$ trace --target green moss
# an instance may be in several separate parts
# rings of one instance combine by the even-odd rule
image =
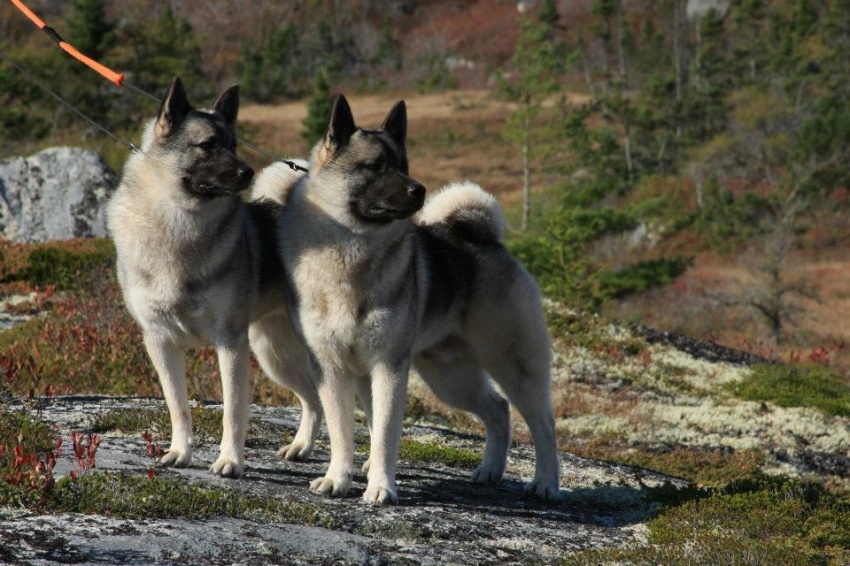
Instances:
[[[707,497],[699,497],[675,507],[668,507],[657,517],[649,522],[648,546],[583,551],[566,557],[562,563],[566,565],[622,564],[793,564],[797,565],[844,564],[850,556],[847,550],[850,546],[850,505],[848,501],[828,492],[821,485],[778,479],[763,478],[733,483]]]
[[[332,527],[334,521],[320,503],[306,504],[291,500],[287,501],[275,498],[245,496],[236,492],[188,484],[158,477],[151,478],[110,472],[106,473],[90,473],[76,480],[64,479],[57,482],[52,498],[52,510],[56,512],[72,512],[138,519],[179,517],[193,520],[221,516],[259,521],[266,521]]]
[[[454,447],[434,442],[421,442],[410,439],[402,439],[400,449],[400,455],[402,459],[419,462],[436,462],[451,467],[457,467],[473,469],[480,465],[482,458],[481,454],[473,451]]]
[[[156,437],[167,438],[171,430],[170,416],[166,407],[163,406],[157,409],[115,409],[96,415],[89,424],[90,431],[98,433],[115,432],[130,436],[136,436],[146,431],[152,432]],[[196,444],[201,445],[219,443],[223,430],[222,411],[197,404],[191,411]],[[259,436],[266,437],[279,437],[281,432],[267,422],[249,422],[249,439]]]
[[[480,465],[482,458],[481,454],[469,450],[458,448],[435,442],[422,442],[403,437],[400,444],[400,459],[416,462],[429,463],[440,463],[450,467],[458,467],[472,469]],[[368,454],[370,449],[369,443],[358,446],[357,452]]]
[[[587,443],[568,447],[571,452],[581,456],[654,470],[664,474],[682,478],[695,482],[699,486],[720,486],[747,478],[760,477],[760,470],[765,460],[764,454],[758,451],[744,450],[738,451],[723,449],[682,446],[650,446],[635,444],[630,445],[610,440],[596,440]]]
[[[130,435],[134,435],[148,430],[157,436],[170,433],[170,418],[166,407],[154,410],[146,409],[116,409],[98,414],[90,420],[89,427],[94,433],[118,432]]]
[[[850,387],[846,381],[828,369],[817,365],[790,365],[758,364],[753,366],[751,374],[741,382],[729,384],[728,389],[734,395],[745,400],[770,402],[782,407],[814,407],[829,415],[849,417],[850,413]]]

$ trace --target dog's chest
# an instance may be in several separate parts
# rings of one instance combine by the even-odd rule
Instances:
[[[385,309],[376,309],[369,294],[337,250],[324,250],[303,256],[293,274],[299,294],[299,311],[306,340],[320,360],[366,372],[372,358],[385,342],[383,320],[389,315]]]
[[[215,297],[214,289],[201,292],[188,292],[183,274],[161,265],[159,270],[152,271],[134,266],[120,266],[120,276],[127,306],[133,315],[143,327],[166,332],[174,337],[191,342],[205,342],[207,334],[217,326],[216,313],[216,303],[221,301]]]

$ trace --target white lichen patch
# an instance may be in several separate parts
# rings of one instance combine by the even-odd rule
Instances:
[[[646,438],[647,430],[635,431],[633,439],[696,446],[725,446],[740,450],[766,448],[772,451],[781,450],[793,455],[803,446],[810,451],[833,453],[844,453],[850,448],[850,425],[845,418],[829,417],[812,408],[783,408],[770,405],[765,412],[761,403],[740,401],[731,403],[716,404],[709,399],[693,407],[652,403],[640,409],[652,411],[652,438]]]
[[[710,389],[718,385],[740,380],[749,374],[750,370],[742,366],[728,363],[714,362],[696,358],[689,354],[664,345],[656,344],[648,348],[651,361],[648,366],[649,373],[675,372],[686,382],[697,391],[708,393]]]
[[[557,424],[557,429],[573,436],[582,437],[597,436],[623,436],[629,433],[633,428],[633,424],[628,419],[621,417],[611,416],[600,413],[598,414],[588,414],[558,419]]]
[[[31,315],[13,314],[7,311],[22,304],[32,303],[36,301],[38,293],[32,292],[28,294],[18,294],[0,298],[0,331],[10,328],[30,319]]]

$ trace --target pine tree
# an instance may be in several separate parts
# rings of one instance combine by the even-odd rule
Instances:
[[[538,18],[545,26],[552,30],[558,25],[560,17],[557,8],[557,4],[556,0],[543,0]]]
[[[307,104],[308,113],[302,123],[303,128],[301,132],[301,137],[305,140],[309,147],[311,147],[322,138],[327,128],[332,108],[332,98],[325,70],[321,70],[315,74],[312,92]]]
[[[756,82],[764,66],[770,50],[766,40],[768,40],[766,27],[768,23],[766,0],[741,0],[739,5],[735,8],[732,17],[735,35],[739,43],[736,52],[736,56],[744,61],[743,69],[739,74],[747,77],[750,82]]]
[[[712,7],[703,15],[698,26],[699,40],[695,65],[695,79],[686,109],[685,120],[690,126],[690,133],[694,141],[699,142],[707,140],[720,130],[725,127],[725,114],[724,97],[728,92],[730,84],[727,72],[729,67],[726,55],[726,37],[724,33],[723,20],[720,14]]]
[[[73,44],[81,51],[95,59],[101,58],[115,42],[114,26],[106,20],[105,9],[103,0],[74,0],[71,7],[71,12],[68,23],[69,27],[69,34]]]
[[[125,66],[132,69],[136,84],[150,91],[161,92],[175,75],[180,76],[191,91],[209,82],[204,80],[201,65],[200,39],[186,18],[176,15],[169,5],[149,20],[129,26],[123,31],[127,34],[125,49],[129,47],[132,51]],[[210,96],[212,92],[198,92],[194,95]]]
[[[556,45],[550,36],[548,26],[532,14],[521,14],[520,19],[520,32],[516,43],[513,61],[515,69],[515,80],[511,82],[503,82],[501,89],[504,96],[516,104],[517,108],[509,120],[504,133],[507,139],[519,144],[523,173],[523,199],[522,230],[528,230],[531,208],[531,162],[535,140],[534,135],[534,121],[540,113],[544,99],[556,91],[557,87],[556,77],[560,62]]]

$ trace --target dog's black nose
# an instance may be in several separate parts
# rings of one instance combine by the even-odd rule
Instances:
[[[409,185],[407,191],[409,196],[413,198],[424,198],[426,190],[424,186],[420,184],[417,183]]]
[[[249,180],[253,177],[254,173],[253,169],[248,166],[243,166],[238,168],[237,173],[240,179]]]

